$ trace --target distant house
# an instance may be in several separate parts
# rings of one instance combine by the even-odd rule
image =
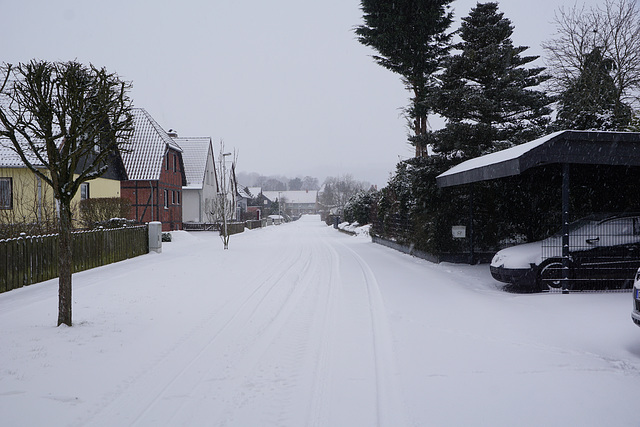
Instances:
[[[264,197],[261,187],[242,187],[241,190],[239,186],[239,192],[242,197],[246,199],[246,204],[244,218],[250,220],[258,220],[264,218],[266,213],[271,212],[271,204],[273,203]]]
[[[204,223],[214,221],[211,215],[213,204],[218,192],[218,186],[211,137],[181,137],[170,131],[169,134],[173,139],[183,150],[182,155],[185,171],[186,185],[182,187],[182,222]]]
[[[122,151],[122,157],[128,180],[121,182],[122,197],[129,199],[132,205],[130,218],[142,223],[153,221],[162,221],[162,231],[182,229],[182,188],[187,185],[182,155],[183,150],[155,120],[144,109],[136,108],[131,111],[134,116],[134,131],[127,148]]]
[[[302,190],[300,191],[263,191],[262,193],[266,198],[272,202],[279,201],[282,212],[296,216],[304,214],[316,214],[318,211],[318,191],[314,190]]]
[[[248,187],[244,187],[238,186],[238,192],[236,196],[236,216],[238,220],[251,220],[260,219],[260,212],[256,209],[250,209],[251,201],[255,199],[257,195],[253,194]]]

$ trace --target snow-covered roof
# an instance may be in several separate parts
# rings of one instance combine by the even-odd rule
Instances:
[[[248,189],[247,187],[243,187],[239,186],[238,189],[238,195],[244,198],[250,199],[254,197]]]
[[[13,144],[9,141],[5,139],[0,138],[0,167],[19,168],[26,167],[24,163],[20,157],[13,148]],[[43,166],[42,162],[39,160],[33,154],[29,155],[29,151],[27,149],[26,153],[31,164],[37,167]],[[46,153],[43,153],[43,154],[46,159]]]
[[[20,156],[16,153],[12,142],[7,138],[0,136],[0,167],[26,167]],[[31,164],[37,167],[43,166],[42,162],[37,157],[31,153],[29,148],[24,148],[25,153]],[[0,105],[7,106],[8,102],[8,98],[6,96],[0,95]],[[41,153],[46,160],[47,157],[46,152]],[[23,141],[26,147],[27,145],[26,141]],[[18,135],[21,140],[22,138]],[[2,128],[1,123],[0,128]]]
[[[166,151],[170,148],[182,152],[181,148],[155,120],[151,117],[147,111],[141,108],[133,108],[132,112],[134,119],[134,132],[130,139],[126,149],[122,151],[122,158],[129,180],[159,180],[161,171]]]
[[[286,203],[295,204],[311,204],[316,203],[318,191],[316,190],[301,190],[299,191],[263,191],[263,195],[269,200],[274,201],[281,197],[285,199]]]
[[[202,189],[204,184],[205,174],[209,152],[213,155],[210,137],[174,137],[173,140],[183,149],[182,156],[184,164],[187,187],[191,189]]]
[[[531,150],[543,144],[552,138],[562,133],[563,132],[556,132],[535,140],[503,150],[475,158],[466,161],[458,165],[439,175],[438,178],[456,174],[461,172],[479,168],[485,166],[498,164],[510,160],[514,159]]]
[[[507,149],[465,161],[441,174],[436,178],[439,186],[444,187],[517,175],[533,167],[547,164],[562,163],[619,165],[631,165],[640,166],[640,133],[627,132],[581,131],[566,130],[553,133],[532,141]]]
[[[248,198],[254,198],[258,196],[262,191],[261,187],[240,187],[239,185],[238,192],[239,192],[241,196]]]

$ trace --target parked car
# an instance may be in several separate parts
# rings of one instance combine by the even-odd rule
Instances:
[[[634,283],[633,294],[633,305],[632,318],[636,325],[640,326],[640,268],[636,275]]]
[[[568,288],[577,289],[628,288],[633,284],[636,271],[640,266],[640,214],[625,214],[623,215],[591,215],[569,225],[569,233]],[[564,276],[562,253],[562,234],[558,233],[544,240],[510,247],[496,253],[490,265],[491,274],[496,280],[513,285],[520,290],[536,291],[561,287]]]

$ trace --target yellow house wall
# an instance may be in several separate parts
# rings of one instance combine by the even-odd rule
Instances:
[[[40,198],[38,195],[38,180],[35,174],[26,168],[0,168],[0,177],[12,177],[13,189],[13,209],[0,209],[0,223],[38,222],[38,215],[43,220],[52,219],[56,214],[53,192],[49,185],[41,180]],[[120,181],[102,178],[98,178],[89,181],[89,198],[95,198],[120,197]],[[79,190],[74,197],[72,203],[74,210],[74,217],[77,217],[77,206],[81,197]],[[39,198],[42,203],[38,203]]]
[[[120,197],[120,181],[111,179],[99,178],[88,181],[89,185],[89,198],[103,198]],[[74,197],[74,202],[80,202],[80,190]]]

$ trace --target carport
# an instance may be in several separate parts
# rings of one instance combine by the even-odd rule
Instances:
[[[571,165],[640,166],[640,133],[627,132],[577,131],[568,130],[553,133],[533,141],[500,151],[466,161],[441,174],[436,178],[438,186],[442,188],[519,175],[530,169],[555,164],[562,165],[562,231],[563,289],[565,289],[569,279],[569,234],[568,227],[570,215],[569,209]]]

